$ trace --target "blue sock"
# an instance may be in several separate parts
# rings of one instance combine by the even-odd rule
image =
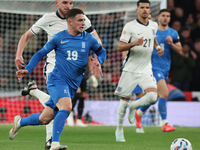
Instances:
[[[21,118],[20,124],[23,128],[23,126],[32,125],[41,125],[41,123],[39,121],[39,117],[41,113],[37,113],[30,115],[30,116],[25,118]]]
[[[161,98],[159,98],[158,101],[158,109],[162,119],[163,120],[167,118],[167,109],[166,105],[167,99]]]
[[[60,141],[60,137],[64,127],[65,123],[66,120],[69,115],[69,111],[65,110],[62,110],[58,111],[58,112],[56,116],[55,115],[53,126],[53,131],[52,142],[58,142]]]

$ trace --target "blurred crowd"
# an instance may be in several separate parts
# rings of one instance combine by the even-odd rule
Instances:
[[[168,0],[168,10],[170,10],[171,14],[171,20],[170,25],[173,29],[177,30],[180,36],[181,43],[183,47],[183,52],[181,56],[175,53],[172,54],[172,60],[171,71],[170,75],[169,82],[183,91],[200,91],[200,36],[200,0]]]

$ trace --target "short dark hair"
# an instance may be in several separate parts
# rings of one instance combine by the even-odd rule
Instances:
[[[67,12],[66,17],[66,19],[73,18],[78,14],[83,14],[84,16],[84,12],[80,9],[76,8],[72,8],[74,9],[71,9]]]
[[[148,0],[139,0],[137,3],[137,8],[139,5],[139,3],[149,3],[150,5],[150,1]]]
[[[164,12],[166,12],[170,13],[171,12],[167,9],[161,9],[158,14],[159,15]]]

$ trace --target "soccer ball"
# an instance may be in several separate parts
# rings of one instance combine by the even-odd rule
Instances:
[[[175,139],[172,143],[170,149],[171,150],[192,150],[192,146],[190,142],[186,139],[182,138],[177,138],[179,139]]]

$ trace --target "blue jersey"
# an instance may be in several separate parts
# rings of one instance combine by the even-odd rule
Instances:
[[[96,38],[92,35],[84,31],[81,35],[77,36],[73,36],[66,31],[68,30],[64,30],[52,36],[52,37],[49,42],[47,42],[43,48],[34,55],[29,63],[26,67],[25,69],[27,69],[29,73],[35,68],[40,60],[48,53],[54,49],[55,49],[56,57],[56,61],[54,70],[52,71],[50,75],[52,75],[59,74],[62,79],[67,82],[70,87],[75,89],[79,87],[80,83],[81,82],[84,75],[85,70],[89,54],[90,49],[94,51],[98,57],[99,62],[102,63],[105,61],[106,57],[106,52],[104,48],[102,48],[100,44]]]
[[[173,28],[168,27],[166,31],[157,30],[156,36],[157,36],[156,38],[158,42],[158,43],[164,51],[164,55],[162,56],[160,56],[156,53],[159,52],[155,49],[153,50],[152,57],[152,66],[153,70],[158,70],[166,72],[167,70],[167,73],[170,69],[171,63],[171,51],[172,51],[171,47],[168,43],[166,39],[167,36],[171,36],[173,40],[174,43],[179,42],[179,36],[176,30],[172,29]]]

